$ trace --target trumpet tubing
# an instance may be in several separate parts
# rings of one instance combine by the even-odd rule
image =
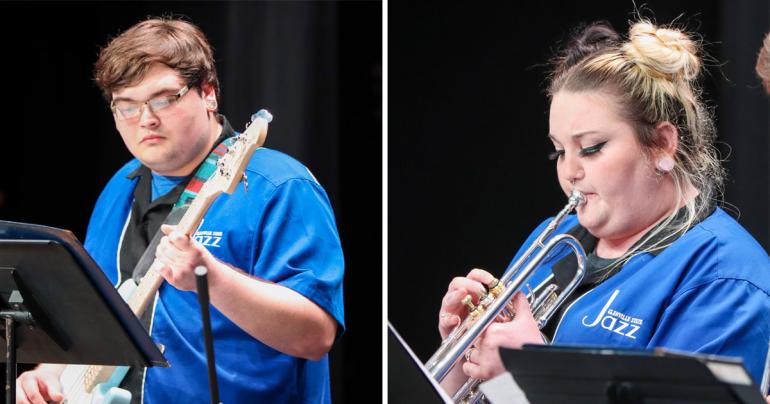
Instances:
[[[509,313],[507,308],[514,295],[525,283],[548,254],[558,246],[565,245],[572,249],[577,259],[578,267],[573,278],[561,293],[556,293],[556,285],[548,285],[537,295],[533,292],[530,297],[532,311],[539,328],[542,328],[566,299],[579,285],[584,277],[586,256],[582,246],[572,235],[562,234],[553,237],[545,245],[543,243],[575,207],[584,201],[583,195],[574,190],[566,206],[557,214],[524,253],[499,280],[488,286],[489,292],[479,300],[478,305],[473,305],[469,295],[463,301],[469,308],[469,313],[461,323],[442,342],[439,348],[424,365],[436,381],[442,381],[459,360],[474,343],[487,327],[500,317],[512,317],[516,313]],[[457,402],[476,402],[481,398],[476,389],[480,380],[469,379],[457,392],[453,398]]]

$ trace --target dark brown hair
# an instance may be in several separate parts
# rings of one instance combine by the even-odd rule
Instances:
[[[203,32],[196,26],[190,22],[174,18],[150,18],[133,26],[110,41],[108,45],[101,50],[95,66],[94,78],[108,103],[112,98],[112,92],[135,84],[142,80],[152,64],[159,63],[177,71],[182,79],[191,87],[198,87],[203,83],[208,83],[214,87],[217,99],[219,98],[219,84],[213,58],[213,51]]]

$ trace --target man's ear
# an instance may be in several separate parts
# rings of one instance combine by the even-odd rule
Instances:
[[[201,85],[202,97],[206,103],[207,109],[214,112],[217,108],[216,90],[215,90],[214,86],[209,83],[205,82]]]

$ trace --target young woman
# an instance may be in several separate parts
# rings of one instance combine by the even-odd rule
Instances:
[[[658,27],[645,20],[632,25],[627,38],[621,38],[610,26],[598,22],[578,32],[556,58],[548,92],[551,101],[548,137],[553,144],[559,183],[568,196],[574,189],[585,195],[585,202],[576,208],[577,215],[568,217],[553,234],[571,233],[581,241],[588,255],[587,274],[579,288],[552,318],[541,333],[521,292],[514,297],[515,319],[492,324],[443,381],[444,388],[451,393],[468,377],[487,379],[504,371],[498,347],[518,348],[527,343],[544,343],[544,336],[555,343],[649,349],[656,347],[740,357],[757,383],[763,374],[770,335],[770,259],[760,245],[734,220],[717,206],[724,175],[713,146],[715,136],[712,116],[701,100],[697,79],[702,68],[697,41],[677,29]],[[451,282],[439,313],[439,332],[445,338],[468,312],[461,300],[466,295],[478,296],[493,279],[488,272],[476,270]],[[533,287],[553,272],[558,286],[565,272],[574,272],[574,258],[561,254],[541,265],[530,282]],[[543,223],[522,247],[522,252],[545,227]]]

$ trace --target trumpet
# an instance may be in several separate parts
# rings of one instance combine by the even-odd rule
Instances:
[[[539,329],[543,327],[567,298],[580,284],[585,274],[586,255],[581,243],[570,234],[562,234],[555,236],[546,243],[542,244],[573,209],[584,202],[585,198],[579,191],[573,190],[566,205],[549,223],[530,246],[502,277],[488,285],[488,293],[480,299],[478,305],[472,305],[472,296],[468,295],[462,300],[469,308],[469,314],[442,342],[439,348],[426,363],[425,367],[434,379],[441,382],[464,354],[477,340],[484,330],[498,318],[509,319],[516,315],[507,309],[514,295],[525,283],[548,254],[558,246],[567,245],[577,257],[577,269],[574,276],[561,293],[556,293],[557,285],[538,287],[530,293],[531,308]],[[482,398],[477,387],[482,381],[470,378],[453,396],[454,402],[479,402]],[[546,284],[548,280],[540,285]]]

